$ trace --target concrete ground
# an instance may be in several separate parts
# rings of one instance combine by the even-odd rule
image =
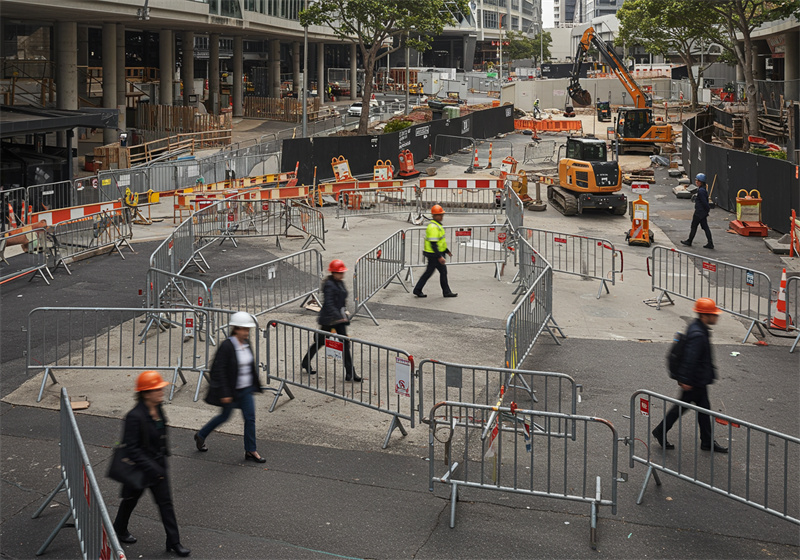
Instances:
[[[635,504],[646,470],[627,463],[627,447],[620,443],[620,467],[630,478],[619,486],[617,514],[600,509],[598,551],[589,548],[589,506],[544,498],[469,489],[460,495],[455,528],[450,529],[448,492],[444,485],[428,492],[428,430],[423,424],[404,437],[395,430],[385,451],[380,447],[389,425],[389,416],[296,388],[296,400],[281,399],[274,413],[267,413],[272,395],[257,397],[257,434],[260,452],[269,460],[264,466],[242,461],[241,420],[233,420],[208,439],[209,453],[197,453],[191,435],[216,411],[193,399],[193,378],[165,407],[170,423],[171,481],[183,542],[196,558],[540,558],[798,558],[800,537],[796,525],[664,474],[659,488],[651,481],[641,506]],[[103,476],[121,429],[121,416],[131,407],[135,372],[112,372],[99,376],[84,372],[59,374],[59,385],[48,385],[42,403],[35,402],[42,372],[26,371],[27,315],[33,308],[47,306],[141,307],[149,255],[172,228],[168,199],[154,213],[169,218],[152,226],[135,226],[134,253],[103,255],[73,264],[71,277],[59,270],[51,286],[19,279],[2,287],[1,463],[0,558],[31,558],[65,511],[62,493],[37,521],[29,517],[59,481],[57,396],[63,383],[73,396],[85,395],[92,405],[76,417],[112,518],[118,505],[118,485]],[[624,270],[609,293],[596,298],[599,283],[559,273],[554,276],[554,317],[567,336],[560,346],[543,336],[521,368],[566,373],[584,386],[577,412],[610,420],[623,437],[628,434],[632,394],[642,388],[673,396],[677,390],[665,371],[665,358],[673,333],[692,319],[691,302],[682,300],[658,310],[644,302],[653,297],[646,262],[650,249],[625,245],[630,218],[599,214],[565,217],[548,207],[544,213],[525,212],[525,226],[607,239],[624,252]],[[359,316],[349,330],[356,337],[408,350],[419,361],[424,358],[494,367],[503,364],[505,318],[513,307],[514,267],[510,261],[499,282],[491,265],[448,267],[456,299],[439,298],[434,278],[425,300],[416,299],[399,285],[391,285],[370,300],[369,305],[380,325]],[[712,409],[791,435],[800,434],[800,359],[787,351],[791,341],[778,332],[756,333],[742,344],[748,323],[725,313],[711,336],[720,379],[710,388]],[[342,258],[349,266],[384,238],[411,225],[398,218],[351,218],[343,230],[333,208],[324,208],[327,232],[323,259]],[[731,215],[716,208],[709,217],[716,249],[708,252],[696,243],[693,251],[766,272],[777,286],[783,261],[766,249],[762,240],[725,233]],[[670,194],[675,181],[659,168],[650,194],[651,222],[658,244],[673,247],[687,235],[693,205]],[[203,281],[300,250],[303,239],[288,239],[281,250],[263,239],[210,247],[203,253],[211,266]],[[145,498],[134,513],[130,528],[140,541],[125,548],[129,558],[166,558],[157,509]],[[74,528],[65,528],[54,541],[44,557],[73,558],[81,556]],[[314,326],[317,315],[294,304],[261,317]],[[797,513],[800,494],[798,464],[790,463],[789,509]],[[447,217],[445,224],[486,224],[490,216]],[[437,177],[461,176],[463,166],[438,164]],[[647,157],[625,156],[621,163],[630,169],[649,165]],[[528,137],[509,135],[520,154]],[[744,468],[737,456],[734,469]]]

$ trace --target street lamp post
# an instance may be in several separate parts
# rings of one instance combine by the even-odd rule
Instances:
[[[307,122],[308,118],[307,109],[307,90],[306,86],[307,82],[308,45],[308,26],[305,24],[304,29],[303,64],[303,69],[301,81],[302,97],[302,137],[307,138]],[[321,80],[318,77],[318,96],[322,90],[319,84]],[[304,10],[308,10],[308,0],[305,0],[305,5]]]

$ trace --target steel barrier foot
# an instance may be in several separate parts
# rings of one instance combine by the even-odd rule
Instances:
[[[545,324],[545,327],[550,335],[558,346],[560,343],[554,334],[553,330],[548,323],[552,323],[553,327],[557,330],[561,337],[565,339],[566,337],[561,329],[557,324],[554,319],[550,316]]]
[[[659,477],[652,465],[649,465],[643,484],[636,502],[637,505],[641,505],[643,498],[643,496],[651,476],[653,477],[655,481],[657,486],[661,486],[661,482]]]
[[[399,429],[404,437],[408,435],[408,434],[397,416],[393,414],[392,421],[390,425],[386,436],[381,449],[387,449],[390,438],[394,429]]]
[[[66,524],[69,519],[72,515],[71,507],[70,509],[58,524],[56,527],[39,549],[35,552],[36,556],[41,556],[46,550],[52,542],[58,533]]]
[[[795,340],[790,349],[790,353],[793,353],[797,346],[800,341],[800,333],[799,331],[798,335]]]
[[[172,401],[174,395],[175,385],[181,368],[176,367],[173,374],[168,401]],[[185,385],[185,378],[183,380]],[[182,373],[180,374],[183,379]]]
[[[199,398],[199,393],[203,378],[210,382],[210,378],[205,371],[200,371],[198,378],[197,384],[193,400],[193,402],[197,402]]]
[[[607,294],[610,294],[609,288],[608,288],[606,280],[601,280],[601,285],[598,291],[596,299],[600,299],[602,292],[603,288],[605,288]]]
[[[45,274],[42,269],[43,268],[38,268],[40,269],[37,269],[38,274],[43,278],[47,285],[50,285],[50,282]],[[30,276],[29,282],[36,276],[35,274]],[[45,265],[44,270],[47,270],[48,274],[50,274],[50,272]],[[51,277],[52,279],[52,274]]]
[[[65,480],[62,478],[60,482],[56,487],[47,497],[39,508],[35,511],[31,517],[31,519],[37,518],[52,500],[58,492],[62,490],[65,484]]]
[[[45,370],[42,382],[38,396],[37,402],[40,402],[43,396],[43,392],[45,387],[48,376],[52,379],[53,385],[58,383],[52,372],[49,368],[45,368]]]
[[[761,324],[755,320],[753,320],[750,325],[746,334],[743,340],[742,341],[743,345],[746,342],[750,335],[752,331],[754,326],[758,328],[759,333],[763,336],[765,336],[765,334],[762,328],[761,329]]]
[[[656,300],[657,305],[655,309],[660,310],[661,305],[663,297],[666,296],[667,300],[670,305],[674,305],[674,302],[666,291],[662,291],[662,292],[658,297]]]
[[[456,505],[458,498],[458,487],[457,483],[452,483],[451,493],[450,516],[450,527],[451,529],[455,527],[455,523]]]
[[[286,384],[285,380],[281,380],[280,384],[277,390],[275,390],[275,396],[271,405],[268,412],[272,413],[277,405],[278,400],[285,390],[287,395],[292,401],[294,398],[294,396],[288,388]]]
[[[597,548],[597,525],[599,505],[600,506],[602,494],[601,480],[598,475],[596,478],[596,498],[591,504],[591,519],[590,538],[591,548],[596,551]]]
[[[341,228],[346,230],[349,231],[349,226],[348,219],[345,217],[343,220],[343,222]]]
[[[379,326],[379,324],[365,303],[360,306],[366,311],[369,317],[374,322],[375,326]],[[364,315],[360,315],[357,311],[354,315],[355,316],[359,316],[364,317]]]

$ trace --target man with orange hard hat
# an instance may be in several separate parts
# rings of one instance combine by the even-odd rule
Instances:
[[[442,225],[445,212],[441,206],[437,204],[430,209],[433,218],[427,227],[423,253],[427,260],[427,269],[420,278],[413,291],[414,295],[420,298],[428,297],[422,291],[426,283],[436,270],[439,270],[441,288],[443,293],[443,297],[457,297],[457,293],[452,292],[448,283],[445,255],[452,256],[452,252],[447,248],[446,233]]]
[[[716,324],[722,312],[711,298],[697,298],[693,309],[698,315],[685,334],[686,340],[677,380],[682,392],[679,399],[684,402],[691,403],[706,409],[710,409],[710,404],[707,387],[716,379],[716,367],[714,366],[710,343],[710,327]],[[674,449],[674,445],[667,441],[666,434],[681,415],[689,409],[673,405],[661,423],[653,430],[652,435],[664,449]],[[705,414],[698,414],[701,443],[701,449],[707,451],[712,450],[717,453],[728,453],[728,448],[719,445],[712,437],[710,417]]]

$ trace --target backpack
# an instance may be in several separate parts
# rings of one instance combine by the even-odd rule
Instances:
[[[667,361],[668,371],[670,378],[678,380],[680,373],[682,362],[683,364],[687,335],[681,332],[676,332],[674,336],[673,343],[667,356]]]

